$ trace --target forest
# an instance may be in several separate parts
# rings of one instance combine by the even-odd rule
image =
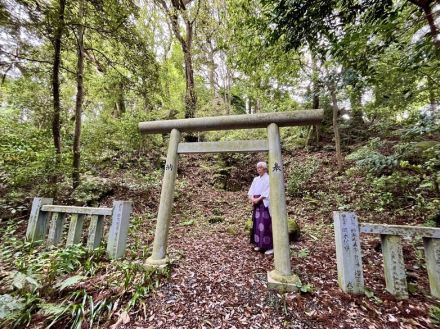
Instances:
[[[351,294],[341,289],[335,242],[334,212],[354,212],[360,223],[415,226],[440,231],[440,0],[59,0],[0,0],[0,328],[437,328],[440,324],[440,287],[434,294],[430,265],[440,271],[440,239],[417,236],[398,238],[403,257],[406,298],[398,298],[389,292],[384,235],[360,234],[365,290],[360,294]],[[270,162],[267,153],[210,153],[179,156],[168,240],[168,263],[160,267],[145,266],[152,253],[170,134],[141,134],[139,122],[305,111],[324,110],[320,124],[280,128],[292,272],[302,280],[295,293],[269,290],[266,275],[274,267],[274,256],[255,251],[249,240],[253,219],[248,194],[259,161]],[[114,260],[105,253],[110,220],[103,220],[104,238],[95,249],[86,247],[87,231],[77,238],[80,243],[67,244],[69,226],[62,226],[58,245],[26,239],[33,201],[36,197],[53,199],[56,205],[111,208],[116,200],[132,201],[125,256]],[[180,139],[188,143],[267,139],[266,128],[184,132]],[[427,262],[427,240],[433,244],[433,261]]]

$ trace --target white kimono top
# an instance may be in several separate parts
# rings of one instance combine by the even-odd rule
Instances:
[[[249,190],[248,195],[248,196],[252,197],[254,195],[260,195],[264,197],[263,202],[265,207],[269,207],[269,176],[266,172],[261,176],[259,176],[255,177]]]

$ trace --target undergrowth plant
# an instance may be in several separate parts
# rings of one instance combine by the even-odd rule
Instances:
[[[308,181],[319,168],[319,164],[317,160],[311,159],[306,162],[296,166],[292,167],[287,174],[287,191],[288,195],[295,197],[300,197],[306,194],[306,189]]]
[[[398,209],[410,208],[422,214],[428,219],[438,215],[438,198],[440,194],[440,142],[433,140],[426,140],[418,142],[402,142],[394,143],[391,148],[388,143],[388,150],[392,150],[392,154],[384,155],[381,150],[387,147],[379,138],[375,138],[366,145],[359,148],[347,156],[346,159],[354,161],[354,165],[347,172],[347,176],[364,175],[370,185],[370,190],[366,192],[358,208],[368,210],[382,211],[386,209],[398,211]],[[408,128],[408,134],[413,134],[412,128]]]
[[[146,268],[143,263],[126,260],[111,260],[107,258],[104,245],[92,251],[79,244],[67,248],[47,247],[41,244],[28,242],[14,237],[17,224],[6,225],[0,233],[3,237],[0,246],[0,268],[6,269],[0,290],[0,327],[22,328],[35,321],[42,324],[46,328],[81,328],[85,326],[92,328],[93,326],[106,327],[115,313],[144,307],[146,299],[151,292],[159,286],[161,279],[169,276],[170,270],[169,265],[163,269]]]

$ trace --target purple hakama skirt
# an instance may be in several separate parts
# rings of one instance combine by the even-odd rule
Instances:
[[[252,218],[253,223],[250,240],[252,241],[250,242],[263,250],[268,250],[273,249],[272,231],[272,227],[271,218],[268,207],[265,207],[263,201],[261,201],[257,204],[253,205],[253,209]],[[254,197],[259,197],[259,195],[254,195]]]

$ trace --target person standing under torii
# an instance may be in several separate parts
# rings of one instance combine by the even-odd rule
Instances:
[[[272,223],[271,216],[269,210],[269,176],[267,172],[267,165],[264,161],[257,164],[257,170],[258,176],[254,178],[254,179],[248,193],[249,199],[253,205],[252,220],[253,223],[251,233],[251,243],[255,245],[254,251],[263,251],[267,254],[273,254]]]

